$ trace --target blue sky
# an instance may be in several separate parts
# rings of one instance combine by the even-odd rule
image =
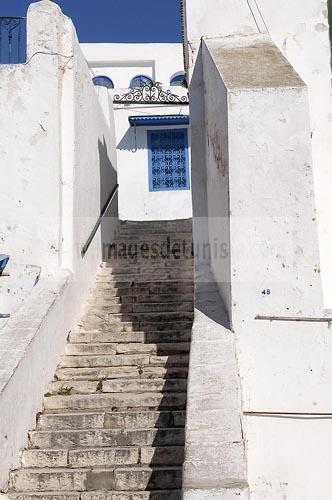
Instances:
[[[57,0],[65,14],[73,19],[81,42],[181,42],[181,37],[179,0],[136,0]],[[25,16],[30,0],[0,0],[0,16]]]

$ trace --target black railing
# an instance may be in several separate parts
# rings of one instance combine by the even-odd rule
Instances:
[[[21,63],[25,61],[25,39],[23,38],[25,35],[25,17],[9,17],[0,17],[0,63],[4,64]]]
[[[81,253],[82,258],[84,257],[93,240],[94,237],[101,223],[103,218],[107,212],[109,208],[118,189],[119,185],[117,184],[116,184],[111,193],[105,205],[100,214],[99,218],[98,218],[96,223],[90,234],[90,235],[85,244],[82,248]]]

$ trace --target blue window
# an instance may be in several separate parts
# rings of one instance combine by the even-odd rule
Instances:
[[[97,86],[103,86],[109,89],[114,89],[114,85],[112,80],[109,77],[101,75],[99,76],[95,76],[92,80],[94,85]]]
[[[164,130],[148,131],[149,165],[149,191],[190,190],[188,160],[188,138],[187,129],[170,129]]]
[[[132,89],[138,87],[143,87],[148,86],[150,87],[154,85],[154,84],[153,80],[149,77],[144,75],[137,75],[131,80],[130,84],[130,88]]]
[[[171,78],[170,83],[171,86],[186,86],[186,78],[184,73],[182,72],[177,74],[176,74]]]

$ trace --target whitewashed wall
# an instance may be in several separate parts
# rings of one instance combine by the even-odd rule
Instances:
[[[319,472],[320,464],[329,460],[329,449],[324,443],[319,452],[314,450],[312,432],[316,433],[317,442],[322,443],[331,433],[332,419],[328,416],[332,403],[330,387],[332,381],[331,358],[332,344],[328,326],[324,324],[255,320],[256,315],[275,316],[319,317],[323,314],[319,260],[317,226],[315,214],[308,97],[305,85],[268,37],[262,35],[223,37],[203,40],[203,58],[205,91],[207,194],[209,232],[210,240],[228,241],[229,250],[228,259],[212,259],[211,266],[228,311],[236,337],[237,353],[242,386],[243,426],[247,449],[248,473],[251,500],[281,500],[285,498],[309,500],[319,491],[318,499],[330,492],[330,478]],[[302,441],[295,430],[296,424],[302,427]]]
[[[101,75],[109,76],[112,80],[116,89],[120,88],[124,89],[128,88],[131,80],[134,76],[142,74],[149,76],[155,81],[159,82],[166,86],[169,85],[171,77],[176,73],[183,71],[183,53],[182,44],[176,43],[161,43],[131,44],[115,43],[111,44],[103,43],[82,43],[81,47],[84,54],[94,75]]]
[[[85,258],[81,258],[81,251],[116,180],[116,153],[112,105],[106,110],[107,96],[101,95],[102,108],[92,83],[89,69],[80,49],[71,20],[65,17],[57,5],[47,0],[31,4],[28,13],[28,60],[26,64],[14,66],[0,65],[0,135],[1,178],[0,189],[1,251],[9,254],[14,265],[33,265],[41,268],[41,280],[1,331],[0,356],[1,363],[0,386],[0,489],[5,487],[9,469],[16,466],[19,458],[19,448],[26,445],[28,427],[33,428],[36,413],[41,409],[42,397],[55,369],[58,357],[63,350],[68,332],[74,325],[77,316],[93,283],[101,261],[102,241],[111,241],[117,212],[116,202],[110,213],[111,217],[97,234]]]
[[[227,1],[213,0],[185,0],[187,24],[187,58],[189,65],[193,66],[195,58],[194,54],[202,36],[211,37],[222,35],[268,32],[275,43],[290,62],[308,87],[309,96],[311,137],[313,152],[316,204],[317,211],[324,299],[325,308],[332,308],[332,282],[330,278],[332,274],[332,225],[330,216],[332,193],[332,171],[330,167],[332,154],[332,106],[331,87],[330,48],[327,13],[327,1],[316,0],[280,1],[277,8],[274,0],[237,0],[231,4]]]
[[[130,127],[128,116],[148,115],[189,114],[189,106],[141,106],[115,105],[115,125],[118,155],[119,205],[119,217],[123,220],[158,220],[190,218],[192,213],[191,190],[149,192],[147,130],[153,128],[143,127],[136,127],[136,142],[134,127]],[[169,87],[170,78],[177,73],[183,71],[183,52],[181,44],[80,44],[88,62],[93,76],[102,74],[111,78],[115,86],[115,91],[109,90],[110,99],[115,93],[120,95],[129,92],[129,84],[132,78],[139,74],[144,74],[163,84],[163,89],[168,90],[182,96],[187,93],[186,89],[175,86]],[[158,129],[176,128],[176,126],[168,127],[162,126]],[[96,87],[96,93],[101,91]],[[188,129],[188,141],[190,139]]]

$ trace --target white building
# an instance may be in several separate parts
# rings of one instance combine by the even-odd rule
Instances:
[[[7,491],[8,471],[18,468],[11,476],[9,498],[55,500],[132,500],[240,500],[318,500],[329,498],[331,489],[332,395],[331,278],[332,274],[331,177],[331,74],[326,1],[314,0],[281,0],[277,7],[272,0],[182,0],[184,44],[79,44],[73,24],[52,1],[44,0],[31,4],[28,16],[28,55],[26,64],[0,64],[0,213],[1,252],[10,255],[9,276],[1,276],[1,308],[12,317],[0,319],[0,491]],[[82,394],[70,394],[68,387],[60,387],[64,399],[42,400],[64,348],[75,358],[95,353],[102,368],[114,370],[112,355],[138,356],[132,380],[132,365],[124,368],[136,391],[120,393],[129,381],[121,379],[115,400],[128,397],[127,411],[140,408],[142,394],[158,415],[154,427],[146,429],[150,446],[138,439],[133,468],[122,483],[116,481],[116,466],[108,462],[97,434],[113,412],[112,385],[119,375],[77,381]],[[154,263],[119,266],[101,268],[104,247],[120,235],[130,241],[150,234],[158,240],[178,226],[187,236],[192,216],[195,254],[195,281],[185,259],[176,266],[162,261],[162,273]],[[150,450],[162,419],[165,379],[154,380],[153,369],[166,378],[168,368],[178,371],[189,347],[171,337],[188,333],[176,327],[193,315],[193,293],[195,305],[190,347],[184,454],[174,459],[173,450]],[[143,283],[156,273],[158,285],[139,293],[152,301],[137,305],[154,319],[158,335],[165,330],[177,349],[175,361],[158,355],[158,349],[145,339],[154,335],[146,328],[144,340],[135,344],[131,337],[134,320],[125,322],[128,305],[138,272]],[[42,422],[56,420],[39,439],[43,446],[19,457],[19,450],[27,444],[27,430],[35,428],[35,414],[46,407]],[[77,437],[92,422],[82,442],[90,444],[88,464],[80,443],[77,451],[85,465],[78,469],[70,461],[73,441],[63,450],[60,443],[72,429]],[[84,329],[91,319],[78,316],[84,307],[95,310],[93,329]],[[121,437],[137,431],[125,414]],[[171,438],[177,440],[176,417],[167,415]],[[154,359],[148,377],[142,382],[141,354],[148,365]],[[87,299],[97,276],[99,298]],[[166,277],[167,294],[160,293],[160,276]],[[58,413],[68,427],[56,429]],[[66,339],[70,330],[77,341],[68,346]],[[49,435],[63,430],[60,442]],[[142,472],[141,487],[136,493],[138,473]],[[95,415],[97,398],[104,410]],[[76,414],[80,423],[68,430]],[[183,395],[183,379],[175,390]]]
[[[102,84],[105,80],[99,77],[107,77],[106,83],[110,88],[109,93],[114,102],[114,116],[117,147],[119,194],[119,217],[124,220],[149,220],[187,218],[192,216],[191,194],[190,190],[189,143],[190,137],[188,132],[189,118],[189,106],[184,72],[183,49],[182,44],[80,44],[88,62],[94,81]],[[160,184],[158,180],[153,181],[151,141],[157,141],[160,134],[163,139],[171,141],[169,147],[173,147],[172,141],[180,141],[179,146],[184,148],[183,163],[183,172],[178,180],[169,178],[170,183],[164,178]],[[153,88],[148,96],[144,85],[152,85],[156,82],[162,86]],[[152,102],[146,102],[151,95]]]

